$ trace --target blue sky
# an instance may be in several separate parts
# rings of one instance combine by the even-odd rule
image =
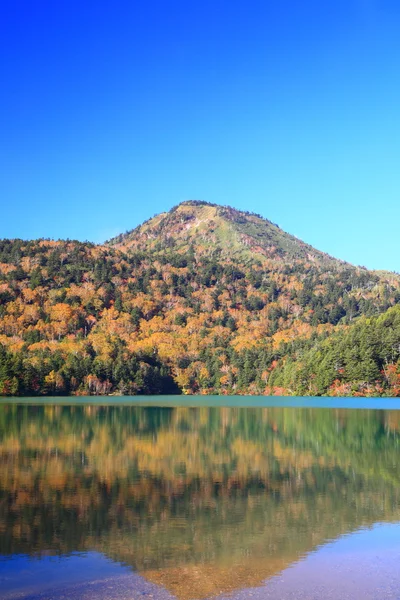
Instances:
[[[396,0],[189,0],[139,1],[3,0],[0,10],[1,91],[0,98],[0,237],[66,237],[99,242],[187,199],[201,199],[258,212],[315,247],[356,264],[400,271],[400,76],[400,3]]]

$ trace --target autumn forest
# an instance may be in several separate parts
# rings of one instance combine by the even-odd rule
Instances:
[[[317,251],[259,215],[198,201],[188,201],[101,245],[70,241],[0,239],[0,395],[22,395],[253,394],[279,395],[400,396],[400,274],[359,268]]]

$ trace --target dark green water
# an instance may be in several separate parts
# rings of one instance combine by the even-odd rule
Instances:
[[[45,592],[66,579],[78,585],[89,580],[133,571],[180,598],[200,598],[256,586],[333,539],[376,524],[400,522],[400,413],[397,400],[389,400],[393,410],[378,410],[379,399],[368,400],[375,408],[343,408],[346,400],[328,400],[329,408],[298,408],[285,399],[287,406],[260,406],[277,400],[253,399],[254,408],[234,406],[176,406],[170,398],[163,407],[122,404],[95,405],[92,397],[81,404],[68,405],[69,398],[56,404],[29,399],[28,403],[1,402],[0,406],[0,598],[21,598]],[[229,405],[242,399],[219,399],[213,401]],[[364,399],[346,401],[362,407]],[[321,399],[303,400],[312,404]],[[213,402],[202,397],[203,404]]]

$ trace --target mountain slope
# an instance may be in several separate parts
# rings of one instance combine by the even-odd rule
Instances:
[[[151,219],[135,229],[110,240],[109,244],[115,248],[161,252],[167,247],[183,252],[195,247],[198,252],[203,255],[212,254],[218,249],[222,254],[231,258],[236,256],[243,257],[255,256],[269,258],[279,261],[294,261],[301,260],[321,264],[343,265],[347,264],[317,250],[291,235],[284,232],[277,225],[258,215],[237,210],[233,208],[199,201],[185,201],[167,213],[163,213]]]
[[[328,393],[332,382],[316,387],[293,384],[287,375],[278,376],[288,361],[301,360],[302,354],[317,346],[336,331],[346,336],[360,317],[373,318],[400,302],[400,279],[395,274],[371,272],[337,260],[308,246],[261,217],[225,207],[190,201],[149,220],[141,226],[102,245],[65,241],[38,240],[34,241],[0,240],[0,394],[167,393],[305,393]],[[382,378],[384,393],[393,393],[394,388],[388,379],[383,380],[382,365],[377,363],[377,369],[370,369],[368,377]],[[353,391],[364,389],[360,380]],[[394,353],[391,360],[395,364],[398,356]]]

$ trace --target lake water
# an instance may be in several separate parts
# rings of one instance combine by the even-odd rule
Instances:
[[[400,402],[395,399],[351,399],[186,397],[91,399],[21,399],[0,401],[0,599],[131,599],[143,598],[188,600],[213,597],[242,599],[383,599],[400,597]]]

